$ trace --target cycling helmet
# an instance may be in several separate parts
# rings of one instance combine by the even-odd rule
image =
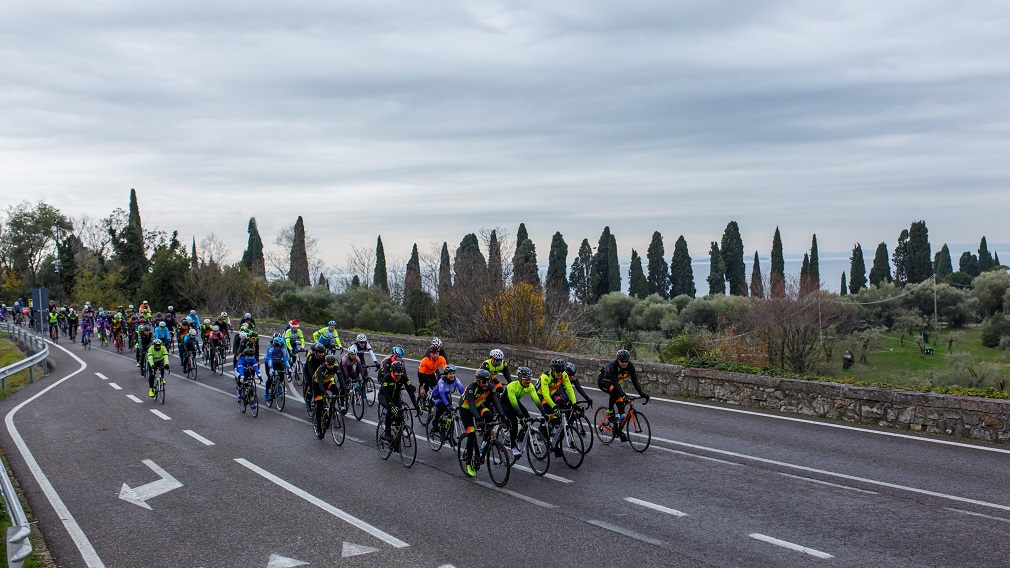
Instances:
[[[69,308],[69,314],[73,314],[75,313],[75,309],[73,307]]]
[[[251,348],[247,348],[243,351],[243,355],[246,357],[250,357],[254,356],[254,350]]]
[[[296,320],[291,320],[289,323],[290,328],[293,329],[298,329],[299,327],[299,322]]]
[[[136,307],[132,304],[131,303],[128,307],[129,310],[134,310],[135,308]],[[89,308],[90,306],[90,301],[88,304]]]
[[[445,367],[445,374],[447,375],[451,373],[455,373],[457,372],[457,368],[454,364],[450,364]]]
[[[565,365],[565,372],[571,376],[575,375],[576,373],[576,367],[574,363],[570,362],[566,362]]]
[[[325,347],[321,344],[317,343],[312,347],[313,351],[319,353],[324,353],[325,351]]]
[[[205,318],[203,321],[204,324],[210,324],[211,322],[212,321],[208,318]]]
[[[121,305],[119,305],[117,309],[119,311],[123,311],[124,309],[125,308]],[[87,302],[86,307],[90,307],[90,303],[88,303]]]
[[[551,370],[557,372],[563,372],[565,368],[565,361],[558,357],[551,360]]]
[[[430,345],[427,351],[429,353],[433,353],[438,354],[439,352],[439,348],[434,345]]]
[[[490,372],[485,369],[481,369],[476,372],[476,381],[479,383],[483,382],[485,383],[490,381],[491,377]]]
[[[188,316],[183,319],[183,323],[187,325],[192,325],[193,323],[192,319]]]
[[[150,325],[145,325],[143,329],[145,333],[146,332],[151,332],[152,329]]]
[[[247,339],[248,338],[248,334],[244,331],[243,331],[239,333],[239,337],[243,340]]]
[[[172,312],[174,310],[174,306],[169,305],[167,308],[168,313],[169,312]]]
[[[223,312],[225,311],[221,312],[220,317],[226,317],[228,316],[227,312]]]
[[[405,373],[405,367],[402,361],[393,361],[390,366],[390,373]]]
[[[251,319],[252,317],[251,313],[248,313],[248,312],[244,314],[243,319]],[[223,312],[223,315],[227,316],[227,314]]]
[[[365,334],[361,333],[362,334],[358,334],[355,340],[355,342],[367,342],[367,337]]]
[[[397,357],[402,358],[404,357],[404,350],[400,347],[395,345],[392,349],[392,354]]]
[[[198,335],[197,334],[197,330],[195,328],[191,328],[189,331],[189,335],[194,336]]]
[[[220,331],[220,327],[217,325],[213,325],[212,327],[212,331],[215,332],[216,332]]]
[[[99,314],[102,315],[104,315],[104,309],[100,308],[99,310]]]
[[[273,339],[273,343],[275,346],[280,347],[284,346],[284,341],[281,337],[277,337]]]
[[[630,361],[631,356],[629,351],[626,349],[621,349],[616,352],[616,357],[618,361]]]
[[[153,343],[153,346],[156,347],[161,347],[162,345],[162,341],[159,339],[155,339]]]
[[[331,366],[336,364],[336,356],[332,354],[326,356],[325,361],[325,362],[327,366]]]
[[[441,348],[442,346],[442,341],[437,337],[433,337],[431,344],[431,345],[436,347],[437,348]]]
[[[533,375],[532,371],[529,367],[523,366],[517,369],[517,375],[519,379],[532,379]]]
[[[334,320],[330,320],[327,325],[327,326],[332,327],[336,327],[336,323]]]
[[[166,327],[167,325],[165,321],[160,321],[158,325],[160,327]]]
[[[142,316],[138,319],[139,323],[144,323],[146,322],[146,318],[145,318]]]
[[[504,353],[499,349],[492,349],[489,354],[490,358],[497,362],[504,359]]]
[[[191,317],[197,315],[197,311],[196,313],[195,309],[191,309],[189,313]]]
[[[357,345],[352,344],[348,349],[347,351],[349,355],[354,355],[356,356],[359,351],[357,347]]]
[[[142,304],[148,304],[150,303],[146,300],[142,301]]]

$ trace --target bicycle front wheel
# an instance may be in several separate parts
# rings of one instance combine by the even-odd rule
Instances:
[[[429,447],[434,451],[439,451],[445,442],[442,435],[442,425],[437,424],[433,421],[430,421],[426,428],[426,435]]]
[[[157,386],[156,392],[156,396],[157,400],[159,400],[161,404],[164,404],[166,399],[166,384],[163,375],[159,380]]]
[[[352,412],[356,420],[362,420],[364,413],[365,403],[362,389],[358,387],[354,387],[352,390],[351,401]]]
[[[399,451],[401,462],[404,466],[408,468],[412,466],[416,459],[417,450],[416,443],[416,438],[412,428],[405,426],[400,429],[399,444]]]
[[[195,358],[191,360],[191,366],[190,364],[192,375],[189,377],[193,380],[197,380],[198,370],[198,366],[196,361]]]
[[[607,412],[607,408],[600,406],[597,410],[594,416],[593,427],[593,432],[595,432],[596,436],[603,445],[609,445],[614,441],[615,435],[612,423],[610,421]]]
[[[375,385],[372,380],[369,378],[365,380],[365,400],[368,406],[373,406],[376,400],[377,394],[377,390]]]
[[[583,439],[585,446],[584,453],[588,454],[592,449],[594,442],[593,429],[592,424],[587,416],[583,415],[572,424]]]
[[[286,400],[286,390],[282,381],[281,386],[276,388],[275,398],[277,410],[282,412],[284,408]]]
[[[384,439],[385,433],[386,433],[384,421],[380,421],[376,429],[376,450],[380,457],[384,460],[388,459],[392,452],[392,444]]]
[[[545,475],[549,469],[550,461],[550,447],[548,441],[539,429],[530,428],[527,434],[526,446],[528,463],[536,475],[541,476]]]
[[[330,424],[330,428],[331,436],[335,444],[339,446],[343,444],[346,435],[345,424],[342,414],[339,412],[334,412]]]
[[[625,431],[628,437],[629,443],[634,450],[640,453],[645,451],[651,443],[651,429],[648,421],[646,417],[638,411],[632,410],[629,414],[625,427]]]
[[[581,436],[579,436],[574,426],[568,425],[565,429],[559,443],[561,446],[563,459],[568,466],[573,469],[579,468],[582,464],[584,459],[584,443]]]
[[[491,440],[487,455],[485,459],[489,475],[496,486],[501,487],[506,485],[510,476],[512,461],[511,452],[505,448],[503,444],[497,440]]]
[[[258,416],[259,408],[257,390],[255,384],[250,384],[249,389],[250,407],[253,418]]]

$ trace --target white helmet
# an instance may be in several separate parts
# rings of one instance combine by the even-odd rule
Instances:
[[[209,318],[205,318],[203,323],[206,324],[210,324],[211,322]]]
[[[367,337],[365,334],[361,333],[357,335],[355,342],[367,342]]]
[[[349,348],[348,350],[348,354],[352,354],[356,355],[358,353],[358,349],[357,346],[352,344]]]
[[[489,354],[490,358],[497,361],[503,360],[504,356],[503,352],[499,349],[492,349]]]

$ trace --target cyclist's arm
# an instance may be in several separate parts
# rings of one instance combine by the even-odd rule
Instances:
[[[508,363],[506,361],[501,372],[504,376],[506,380],[506,382],[511,382],[512,380],[510,372]]]
[[[541,413],[541,414],[545,415],[547,412],[537,391],[536,388],[530,385],[529,390],[531,398],[534,402]]]
[[[319,343],[320,339],[323,334],[325,330],[321,329],[313,333],[313,340],[315,343]]]
[[[491,389],[489,397],[491,399],[495,409],[499,416],[504,417],[506,415],[502,406],[500,398],[497,393],[496,389]]]
[[[563,384],[570,400],[571,404],[576,404],[577,400],[570,380],[566,372],[563,376]]]
[[[583,388],[579,380],[576,376],[571,376],[570,379],[575,390],[587,401],[592,400],[587,394]]]
[[[635,368],[633,363],[629,362],[628,367],[629,376],[636,390],[642,398],[647,397],[647,395],[643,390],[639,382]]]
[[[551,409],[555,409],[555,404],[550,393],[550,389],[549,386],[552,379],[548,374],[542,374],[540,378],[540,388],[543,402],[547,404]]]

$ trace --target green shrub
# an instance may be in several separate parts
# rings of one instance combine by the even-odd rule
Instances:
[[[701,337],[684,334],[680,334],[670,339],[659,355],[661,361],[665,363],[701,358],[705,356],[705,342]]]
[[[987,320],[983,326],[981,338],[983,346],[994,348],[998,347],[1003,336],[1010,336],[1010,320],[1002,314],[997,313]]]

